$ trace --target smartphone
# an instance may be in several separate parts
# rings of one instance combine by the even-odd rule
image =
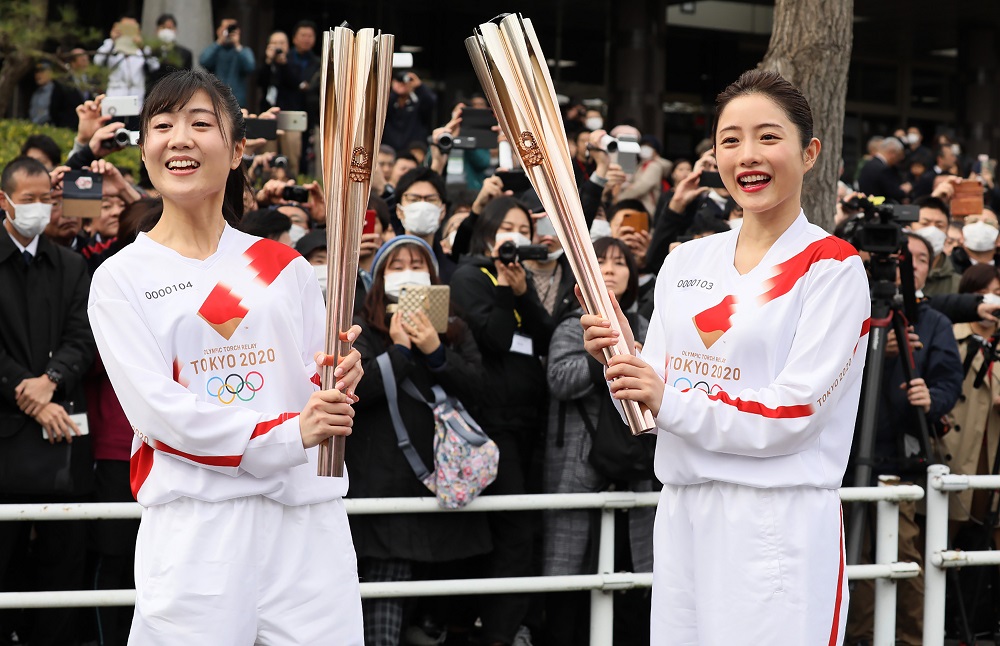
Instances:
[[[287,186],[282,189],[282,199],[294,202],[305,203],[309,201],[309,190],[299,186]]]
[[[276,119],[267,119],[249,118],[245,120],[246,127],[246,131],[245,135],[247,139],[255,139],[262,138],[268,140],[276,140],[277,136],[278,123]]]
[[[138,116],[140,113],[140,100],[138,96],[114,96],[110,97],[105,97],[101,102],[101,110],[102,116],[111,116],[117,118],[129,116]]]
[[[504,190],[511,190],[516,194],[521,193],[533,187],[532,186],[526,174],[523,170],[518,170],[514,171],[499,171],[494,174],[502,181]]]
[[[984,210],[984,197],[982,184],[977,180],[964,180],[955,186],[955,191],[950,204],[952,216],[959,217],[982,214]]]
[[[307,113],[304,111],[281,111],[276,116],[277,129],[283,130],[289,132],[302,132],[307,130]]]
[[[649,214],[645,212],[628,209],[623,211],[620,226],[628,226],[633,228],[636,232],[649,231]]]
[[[447,332],[450,303],[450,287],[446,285],[404,285],[401,289],[397,311],[405,314],[422,311],[428,316],[435,330],[439,333]]]
[[[63,214],[67,217],[90,218],[96,218],[100,216],[102,199],[103,183],[103,176],[84,170],[72,170],[66,172],[63,177]]]
[[[365,213],[363,229],[362,234],[375,234],[375,225],[377,218],[376,210],[368,209]]]
[[[491,129],[499,124],[492,110],[484,109],[464,108],[462,112],[461,135],[454,138],[453,148],[464,149],[491,149],[497,147],[498,141],[498,133]]]
[[[699,186],[714,188],[725,188],[724,184],[719,173],[714,171],[702,171],[699,180]]]
[[[412,68],[414,60],[413,58],[413,54],[408,52],[397,52],[392,54],[392,66],[394,69],[405,68]]]
[[[68,417],[75,423],[79,431],[79,435],[89,435],[89,425],[88,418],[86,413],[82,413],[78,414],[73,414]],[[42,431],[42,437],[48,442],[49,436],[47,430],[43,428]]]

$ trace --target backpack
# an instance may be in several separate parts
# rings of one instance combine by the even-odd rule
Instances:
[[[411,396],[428,404],[432,411],[435,423],[434,454],[435,470],[428,469],[412,444],[398,408],[398,396],[390,359],[385,352],[377,357],[398,445],[418,479],[436,496],[439,505],[444,508],[457,509],[467,505],[495,480],[498,471],[499,449],[469,414],[457,398],[449,397],[440,386],[433,386],[434,401],[429,403],[409,378],[401,384],[402,389]]]

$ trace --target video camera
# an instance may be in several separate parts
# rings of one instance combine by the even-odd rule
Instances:
[[[880,197],[864,199],[856,196],[849,200],[842,200],[841,207],[848,211],[857,213],[856,217],[848,221],[845,225],[842,237],[852,244],[857,250],[877,254],[892,254],[900,250],[904,244],[903,226],[919,221],[919,206],[888,204],[878,201]]]
[[[503,264],[507,265],[526,260],[547,260],[549,251],[545,245],[517,245],[513,242],[508,240],[502,243],[497,250],[497,257]]]
[[[632,135],[622,135],[616,138],[606,134],[601,140],[600,147],[608,153],[612,162],[617,163],[621,166],[623,172],[630,175],[635,173],[638,168],[638,163],[640,151],[640,146],[638,138]]]

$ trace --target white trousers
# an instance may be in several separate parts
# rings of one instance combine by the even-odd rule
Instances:
[[[651,646],[729,646],[734,645],[835,646],[842,645],[848,605],[848,593],[843,546],[843,524],[838,491],[807,487],[764,489],[718,482],[684,486],[664,485],[658,505],[654,529],[654,580],[652,593]]]
[[[250,646],[256,644],[263,646],[363,646],[364,640],[357,562],[344,505],[340,499],[312,505],[287,506],[259,495],[218,502],[206,502],[185,498],[145,509],[138,534],[135,564],[137,598],[129,642],[132,646]]]

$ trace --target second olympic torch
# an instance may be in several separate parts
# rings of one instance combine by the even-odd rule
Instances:
[[[616,330],[619,326],[608,291],[604,283],[585,219],[572,169],[567,140],[551,77],[531,22],[517,14],[508,14],[481,25],[465,42],[476,72],[504,133],[521,162],[549,217],[567,256],[583,297],[586,311],[611,322]],[[635,435],[652,430],[655,424],[650,411],[636,402],[622,401],[630,431]],[[633,353],[620,336],[618,344],[605,351],[605,357]]]
[[[340,360],[351,351],[351,344],[339,336],[352,325],[361,236],[369,195],[372,164],[381,141],[388,101],[394,36],[377,33],[372,29],[361,29],[356,34],[345,26],[324,32],[321,85],[320,136],[319,145],[321,172],[327,212],[328,286],[325,353]],[[343,477],[345,437],[336,436],[319,444],[318,474],[322,476]],[[320,369],[321,388],[335,388],[334,366],[325,366]]]

